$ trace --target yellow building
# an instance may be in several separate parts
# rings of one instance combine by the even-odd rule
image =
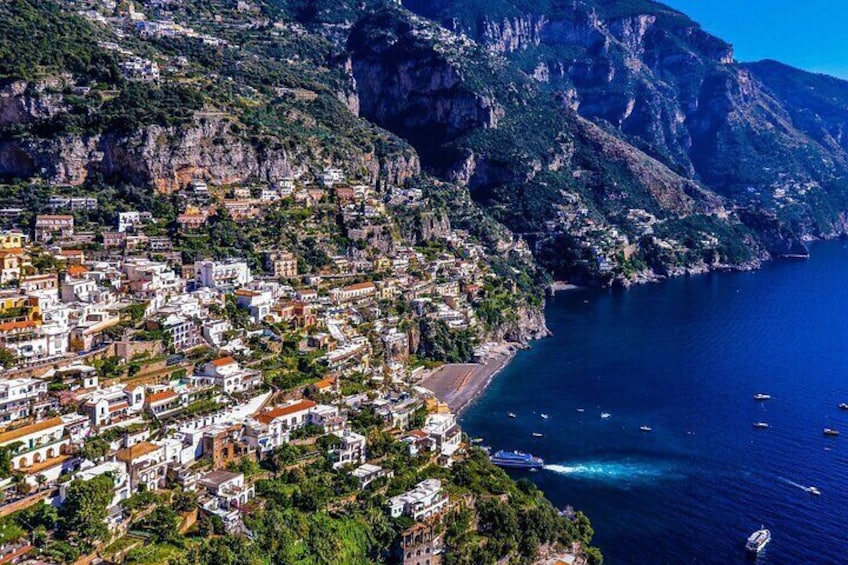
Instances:
[[[24,236],[22,233],[13,231],[2,231],[0,234],[0,249],[6,250],[13,249],[19,249],[23,247],[24,243]]]

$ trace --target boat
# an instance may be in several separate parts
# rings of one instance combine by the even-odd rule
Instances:
[[[834,436],[839,436],[839,431],[835,429],[829,428],[824,428],[823,433],[826,436],[831,436],[836,437]]]
[[[644,425],[640,427],[640,431],[645,432],[652,432],[652,428],[648,426]]]
[[[532,436],[538,438],[543,437],[543,435],[542,433],[534,432],[533,431]]]
[[[583,408],[577,408],[577,412],[580,413],[581,413],[585,412],[585,409]]]
[[[481,437],[475,437],[477,438],[472,438],[472,440],[471,440],[473,444],[479,444],[483,442],[485,440]]]
[[[840,403],[837,407],[841,410],[848,410],[848,403]]]
[[[607,412],[602,412],[600,417],[603,419],[607,419],[611,417],[611,414]]]
[[[771,395],[763,393],[756,393],[758,394],[754,394],[753,398],[758,401],[763,401],[771,399]]]
[[[812,495],[816,496],[820,496],[821,494],[820,490],[816,487],[814,486],[810,486],[805,488],[806,492],[810,493]]]
[[[756,429],[766,429],[771,428],[769,424],[765,422],[755,422],[752,426]]]
[[[520,451],[510,451],[500,450],[490,457],[492,463],[498,466],[508,468],[531,469],[539,469],[543,467],[544,463],[543,459]]]
[[[513,412],[508,412],[507,416],[510,418],[515,418],[517,417],[515,413]]]
[[[544,413],[540,414],[541,418],[546,419],[546,420],[549,419],[549,415]]]
[[[762,551],[771,540],[771,535],[768,529],[763,528],[756,531],[749,536],[746,542],[745,547],[748,552],[756,554]]]

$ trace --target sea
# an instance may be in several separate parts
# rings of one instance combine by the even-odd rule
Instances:
[[[625,289],[580,289],[561,292],[550,298],[545,312],[553,336],[536,342],[516,356],[461,418],[464,430],[493,449],[519,449],[545,458],[546,466],[539,472],[510,471],[535,482],[558,507],[571,506],[588,514],[607,564],[751,564],[743,548],[746,537],[763,525],[772,532],[772,541],[755,561],[761,564],[848,564],[848,412],[837,407],[848,400],[848,242],[836,241],[812,245],[810,259],[776,261],[755,272],[699,275]],[[842,431],[842,437],[824,437],[825,426]],[[771,394],[771,400],[755,401],[755,393]],[[822,494],[815,497],[804,488],[815,485]],[[769,429],[754,429],[754,422],[768,423]]]

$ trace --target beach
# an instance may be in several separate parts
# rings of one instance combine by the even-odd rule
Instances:
[[[436,397],[447,404],[454,413],[461,413],[476,398],[483,392],[495,375],[509,363],[515,353],[514,348],[504,348],[492,353],[481,363],[453,364],[446,364],[436,369],[422,380],[420,384],[434,393]]]

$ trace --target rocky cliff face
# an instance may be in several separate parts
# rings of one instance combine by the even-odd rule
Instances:
[[[24,178],[38,175],[53,183],[67,185],[82,185],[92,173],[98,173],[107,179],[145,186],[153,186],[159,192],[167,193],[184,187],[194,179],[205,179],[215,184],[271,182],[292,174],[299,175],[330,160],[314,147],[284,147],[280,140],[248,138],[234,120],[217,114],[199,114],[189,124],[171,127],[153,125],[142,127],[130,133],[108,131],[93,135],[64,135],[45,138],[30,136],[0,139],[0,176]],[[44,95],[45,85],[30,85],[18,80],[0,91],[0,112],[5,126],[31,123],[66,112],[61,94]],[[367,182],[400,185],[421,171],[415,151],[401,150],[393,153],[379,154],[375,150],[349,155],[349,168],[362,174]]]

